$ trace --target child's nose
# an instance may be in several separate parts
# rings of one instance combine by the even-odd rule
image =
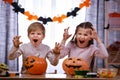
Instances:
[[[39,36],[36,34],[34,34],[34,36]]]
[[[84,35],[79,36],[82,38],[84,38]]]
[[[85,39],[85,36],[81,35],[80,38],[80,39],[84,40],[82,39]]]

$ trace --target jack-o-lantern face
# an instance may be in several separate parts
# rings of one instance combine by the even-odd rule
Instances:
[[[62,65],[63,69],[66,73],[66,74],[73,75],[74,75],[74,71],[77,70],[89,70],[89,67],[85,60],[80,58],[68,58],[64,60]]]
[[[27,58],[25,62],[25,68],[26,68],[28,73],[33,74],[44,74],[46,71],[47,67],[47,63],[45,59],[34,56],[31,56],[27,57]]]
[[[4,71],[8,71],[9,69],[7,65],[3,63],[0,63],[0,73],[2,73]]]

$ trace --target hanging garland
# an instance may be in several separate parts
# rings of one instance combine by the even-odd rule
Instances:
[[[26,17],[27,15],[28,20],[35,20],[42,21],[44,25],[45,24],[48,22],[53,22],[58,21],[60,24],[63,20],[63,19],[67,18],[71,16],[75,17],[76,16],[78,11],[85,6],[88,7],[89,7],[90,3],[90,0],[85,0],[83,3],[79,4],[79,7],[75,7],[74,10],[70,11],[72,12],[67,12],[67,14],[62,14],[62,15],[57,17],[57,16],[52,17],[54,18],[49,17],[45,18],[41,16],[39,17],[36,15],[32,15],[29,11],[25,11],[25,9],[20,7],[17,2],[13,2],[13,0],[3,0],[5,3],[9,3],[12,7],[13,5],[13,11],[17,13],[19,12],[25,15]]]

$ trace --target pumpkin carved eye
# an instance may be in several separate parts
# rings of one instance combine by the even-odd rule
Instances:
[[[36,61],[33,59],[29,62],[32,63]]]
[[[29,56],[25,61],[25,68],[26,68],[28,73],[33,74],[44,74],[46,71],[47,67],[47,63],[45,59],[34,56]]]
[[[74,70],[89,70],[89,69],[88,65],[84,59],[78,58],[68,58],[64,60],[62,64],[63,69],[67,74],[74,75]]]

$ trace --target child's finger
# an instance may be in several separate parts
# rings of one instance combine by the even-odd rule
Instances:
[[[68,33],[69,27],[63,30],[65,31],[63,32]]]

